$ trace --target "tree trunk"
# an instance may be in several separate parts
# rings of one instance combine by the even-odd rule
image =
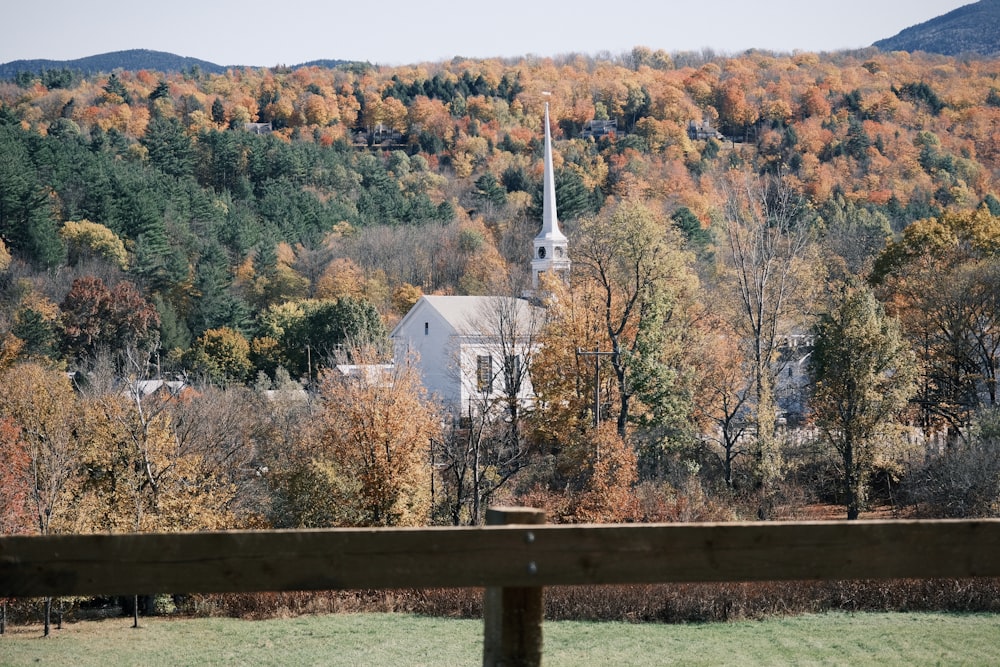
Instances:
[[[51,619],[52,597],[46,597],[44,602],[43,623],[44,628],[43,631],[43,636],[47,637],[50,636],[51,628]]]
[[[480,497],[481,479],[480,460],[482,432],[475,436],[473,468],[473,505],[472,510],[471,525],[479,525],[480,519]],[[474,432],[473,428],[470,433]],[[480,428],[484,428],[481,424]]]
[[[775,413],[776,407],[769,368],[758,361],[756,382],[757,412],[756,416],[757,426],[756,441],[754,453],[755,473],[755,486],[759,497],[758,520],[770,520],[773,514],[774,489],[780,467],[780,463],[775,435]]]
[[[627,425],[629,417],[629,398],[626,393],[622,392],[620,396],[620,411],[617,420],[616,426],[618,435],[623,438],[625,438],[627,433]]]
[[[858,473],[855,469],[854,460],[854,448],[852,442],[846,442],[844,446],[843,458],[845,469],[845,496],[848,520],[858,520],[860,512],[860,502],[858,485],[859,485]]]
[[[628,419],[629,421],[629,408],[630,394],[626,389],[626,372],[625,368],[621,363],[621,353],[617,351],[617,340],[615,340],[615,352],[612,356],[612,365],[615,372],[619,393],[619,412],[616,424],[618,436],[622,438],[626,438]],[[599,415],[600,406],[596,406]]]
[[[727,489],[732,490],[733,488],[732,460],[731,453],[731,446],[727,445],[723,461],[724,473],[724,479]]]

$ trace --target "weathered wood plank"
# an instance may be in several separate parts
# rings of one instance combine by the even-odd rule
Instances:
[[[542,626],[544,614],[544,589],[540,586],[528,587],[489,587],[485,589],[483,600],[484,636],[483,665],[487,667],[514,666],[533,667],[541,664],[543,637]],[[541,525],[545,523],[545,512],[537,509],[514,507],[489,508],[486,514],[487,526],[516,525]],[[525,534],[526,542],[531,543],[535,533],[529,532]]]
[[[556,585],[715,581],[818,580],[873,578],[1000,577],[1000,520],[971,521],[900,521],[580,526],[495,526],[471,528],[359,529],[119,535],[0,536],[0,596],[93,595],[108,594],[446,587],[532,587]]]

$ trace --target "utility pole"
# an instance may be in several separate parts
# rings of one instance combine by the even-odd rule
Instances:
[[[583,356],[594,356],[594,405],[593,409],[594,415],[594,420],[593,424],[595,428],[599,426],[600,418],[600,372],[599,367],[601,356],[612,356],[613,352],[609,351],[605,352],[600,351],[600,347],[598,343],[592,351],[585,351],[577,347],[576,354],[578,357]]]
[[[433,438],[430,438],[429,442],[430,460],[430,505],[431,519],[433,519],[433,509],[435,505],[435,482],[434,478],[435,474],[435,443]]]

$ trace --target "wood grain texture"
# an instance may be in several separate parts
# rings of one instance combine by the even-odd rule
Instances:
[[[535,667],[541,664],[543,643],[544,589],[539,585],[531,587],[486,587],[483,600],[484,638],[483,667]],[[486,522],[488,526],[513,525],[542,525],[545,521],[545,513],[538,509],[515,507],[497,507],[486,510]],[[529,531],[524,534],[525,542],[530,546],[535,538],[534,533]]]
[[[289,530],[175,534],[18,536],[0,537],[0,596],[106,595],[158,592],[214,592],[445,587],[532,587],[558,585],[679,582],[965,577],[1000,577],[1000,520],[971,521],[899,521],[649,525],[495,526],[468,528]]]

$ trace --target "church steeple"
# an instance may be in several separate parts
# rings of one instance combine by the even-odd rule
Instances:
[[[534,239],[531,265],[532,271],[532,288],[538,290],[539,273],[550,271],[562,274],[565,278],[570,268],[570,260],[568,254],[568,240],[559,227],[558,221],[553,167],[549,113],[549,106],[546,101],[544,120],[544,161],[542,229]]]

